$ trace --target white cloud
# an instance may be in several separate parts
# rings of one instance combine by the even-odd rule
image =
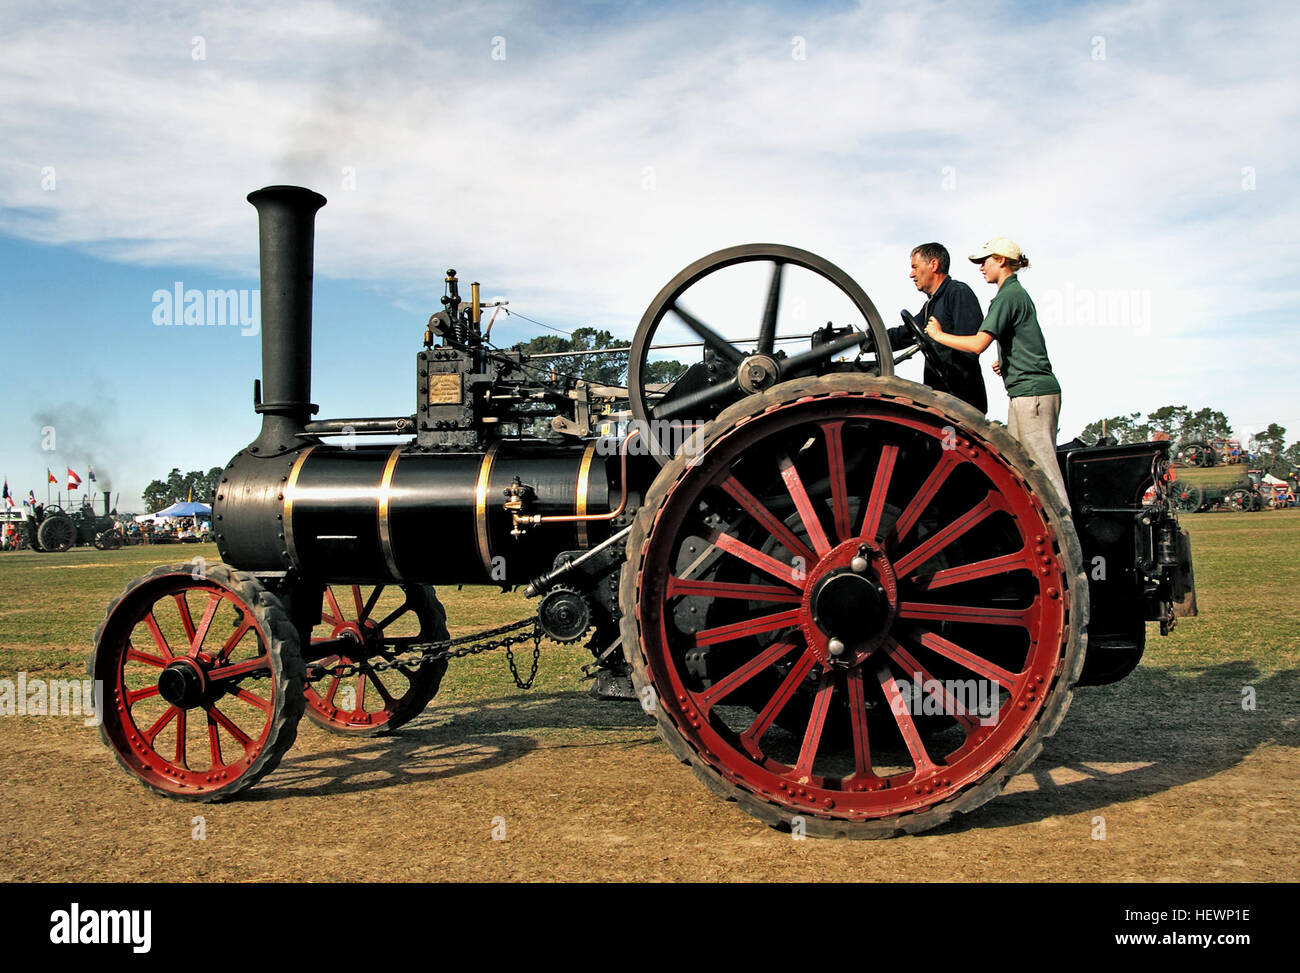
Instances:
[[[990,291],[961,259],[970,247],[999,232],[1020,239],[1036,263],[1024,280],[1031,294],[1119,291],[1150,295],[1150,335],[1130,337],[1118,328],[1061,327],[1048,341],[1067,391],[1062,436],[1097,415],[1182,401],[1252,409],[1266,377],[1294,373],[1296,352],[1242,336],[1296,312],[1296,162],[1300,149],[1294,53],[1300,14],[1286,7],[1100,3],[1024,17],[1020,4],[985,10],[936,3],[792,12],[732,5],[710,11],[671,7],[601,12],[595,24],[523,3],[412,11],[317,2],[284,5],[225,3],[192,13],[179,4],[144,22],[100,4],[60,18],[33,4],[0,39],[0,186],[8,232],[48,243],[75,245],[124,261],[253,270],[256,236],[244,193],[269,182],[302,181],[331,197],[318,222],[318,274],[392,283],[399,299],[433,292],[442,267],[456,265],[542,320],[583,318],[629,333],[647,302],[674,272],[706,251],[751,240],[786,242],[822,253],[857,277],[892,324],[897,306],[918,304],[905,272],[907,249],[926,238],[948,242],[961,275],[986,302]],[[41,190],[43,166],[56,168],[58,190]],[[1257,373],[1251,382],[1224,381],[1226,369]],[[342,190],[343,167],[355,167],[356,190]],[[492,60],[493,37],[505,38],[506,60]],[[956,189],[940,189],[945,166],[954,167]],[[796,35],[806,41],[806,61],[791,57]],[[193,60],[193,37],[204,38],[206,60]],[[1243,190],[1243,168],[1254,167],[1256,189]],[[1094,60],[1095,37],[1104,37],[1106,60]]]

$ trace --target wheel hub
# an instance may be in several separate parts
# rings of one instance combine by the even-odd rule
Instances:
[[[188,658],[173,660],[163,669],[158,678],[158,690],[163,699],[176,706],[186,710],[195,708],[202,702],[209,686],[208,682],[200,666]]]
[[[826,636],[837,637],[847,644],[855,644],[865,640],[877,631],[888,609],[887,595],[877,581],[850,570],[840,569],[823,578],[817,585],[811,597],[812,619]]]
[[[841,544],[827,552],[812,570],[805,587],[802,629],[810,647],[822,663],[843,666],[860,665],[883,643],[897,614],[898,586],[889,558],[877,544],[856,539]]]
[[[756,354],[743,359],[737,370],[737,382],[740,388],[747,393],[752,394],[762,391],[776,384],[780,376],[779,366],[773,357],[763,354]]]

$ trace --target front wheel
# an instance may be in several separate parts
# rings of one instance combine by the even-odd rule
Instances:
[[[206,802],[225,800],[250,786],[273,770],[293,743],[303,707],[303,669],[296,632],[280,602],[252,576],[215,563],[200,569],[188,563],[160,567],[132,583],[110,604],[97,633],[87,672],[102,691],[101,736],[123,768],[152,790],[175,799]]]
[[[953,397],[901,380],[835,376],[787,383],[734,405],[698,433],[658,475],[634,523],[621,583],[623,640],[641,698],[652,701],[661,736],[713,791],[767,822],[820,836],[880,837],[922,831],[987,802],[1034,759],[1063,719],[1085,658],[1088,592],[1077,535],[1050,482],[1008,434]]]

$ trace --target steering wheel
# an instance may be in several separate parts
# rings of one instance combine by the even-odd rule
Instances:
[[[900,311],[901,319],[913,332],[925,360],[941,378],[945,385],[944,391],[951,392],[953,386],[946,362],[939,356],[933,342],[925,332],[920,323],[908,310],[904,309]]]

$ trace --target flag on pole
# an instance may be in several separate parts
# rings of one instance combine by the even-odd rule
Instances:
[[[33,490],[29,490],[28,505],[35,507],[37,502]]]
[[[71,468],[67,468],[68,481],[67,488],[70,492],[80,487],[81,479]]]
[[[7,507],[11,509],[15,507],[15,503],[7,484],[7,478],[5,476],[3,486],[3,499]]]
[[[96,480],[96,477],[92,466],[88,470],[88,479],[93,482]]]
[[[47,467],[47,473],[48,483],[53,484],[57,484],[59,481],[54,476],[51,471]]]

